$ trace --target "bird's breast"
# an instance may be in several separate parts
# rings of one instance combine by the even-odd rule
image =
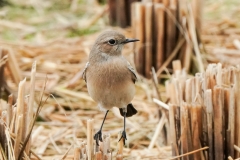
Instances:
[[[129,70],[127,66],[126,59],[125,61],[119,58],[114,58],[116,59],[111,59],[101,63],[93,64],[90,63],[90,65],[87,71],[86,78],[87,76],[87,83],[88,91],[90,95],[96,102],[100,103],[107,108],[110,106],[113,107],[113,106],[124,107],[121,105],[127,105],[132,99],[135,93],[135,86],[132,80],[131,75],[132,74]]]
[[[104,84],[104,86],[109,87],[111,87],[117,83],[121,83],[125,81],[131,81],[131,74],[128,68],[127,67],[127,62],[119,58],[109,58],[109,59],[103,62],[94,64],[90,64],[88,71],[87,80],[88,78],[90,82],[93,79],[98,79],[98,83]]]

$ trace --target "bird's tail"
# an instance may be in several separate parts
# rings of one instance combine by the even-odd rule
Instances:
[[[127,110],[126,117],[130,117],[136,114],[137,112],[137,111],[131,103],[127,105]],[[124,109],[123,108],[119,108],[120,113],[124,118]]]

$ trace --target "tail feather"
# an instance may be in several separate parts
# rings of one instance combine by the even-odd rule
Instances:
[[[126,117],[130,117],[136,114],[137,112],[137,111],[131,103],[127,105],[127,110]],[[124,118],[124,112],[123,111],[124,109],[123,108],[119,108],[120,113]]]

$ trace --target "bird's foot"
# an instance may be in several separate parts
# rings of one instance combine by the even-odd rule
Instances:
[[[122,135],[120,139],[119,138],[119,142],[122,138],[123,139],[123,143],[125,147],[125,140],[127,140],[127,138],[125,130],[122,132]]]
[[[99,141],[103,142],[101,141],[103,141],[102,138],[102,131],[100,129],[94,136],[94,140],[95,140],[97,145],[99,146]]]

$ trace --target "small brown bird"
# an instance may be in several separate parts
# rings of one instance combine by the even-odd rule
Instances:
[[[99,131],[93,136],[98,146],[98,140],[102,141],[102,128],[107,115],[109,110],[113,107],[119,107],[120,113],[124,118],[124,128],[120,140],[123,138],[125,144],[126,137],[125,124],[125,119],[137,113],[137,111],[131,103],[135,93],[135,82],[137,79],[135,72],[133,68],[130,64],[122,55],[122,49],[124,45],[130,42],[140,41],[136,39],[128,39],[120,33],[115,31],[105,31],[97,38],[91,50],[88,61],[83,72],[83,78],[87,84],[89,94],[98,104],[99,109],[106,112],[101,126]]]

